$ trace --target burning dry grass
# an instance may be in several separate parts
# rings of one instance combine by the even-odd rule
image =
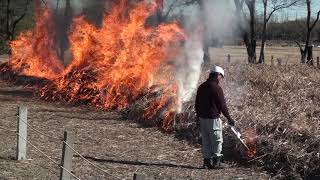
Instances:
[[[251,158],[251,162],[255,162],[259,165],[263,166],[280,178],[312,177],[320,174],[320,132],[319,128],[320,112],[320,73],[318,69],[298,65],[274,67],[270,66],[252,65],[238,65],[234,64],[226,66],[227,76],[224,85],[226,94],[232,115],[237,122],[237,126],[241,128],[247,141],[255,142],[257,139],[256,150],[256,158]],[[195,143],[199,143],[199,131],[197,127],[197,123],[192,101],[184,104],[183,112],[174,116],[174,120],[173,129],[179,138],[187,139]],[[231,156],[245,160],[250,160],[236,140],[226,131],[225,136],[224,150],[227,156]],[[148,97],[144,97],[129,107],[127,113],[129,117],[142,121],[140,112],[148,106]],[[206,75],[202,75],[202,81],[205,79]],[[254,142],[249,144],[255,146]]]
[[[162,23],[157,26],[148,26],[146,22],[148,18],[156,13],[159,8],[157,4],[140,1],[121,0],[114,3],[110,10],[105,10],[102,26],[96,27],[83,17],[73,18],[68,37],[72,54],[72,61],[66,68],[58,58],[55,35],[50,31],[56,25],[53,20],[53,9],[41,8],[39,1],[35,1],[36,12],[35,10],[36,23],[34,28],[23,33],[10,43],[12,54],[7,65],[3,66],[4,70],[9,73],[8,78],[16,73],[20,75],[32,76],[47,79],[38,87],[39,95],[46,100],[53,100],[92,105],[102,109],[115,109],[120,110],[124,109],[141,97],[153,92],[154,88],[161,88],[162,94],[149,103],[143,114],[144,118],[151,119],[160,112],[164,118],[162,124],[164,129],[169,129],[172,118],[177,102],[177,84],[173,79],[174,60],[178,57],[182,45],[187,37],[185,31],[176,23]]]

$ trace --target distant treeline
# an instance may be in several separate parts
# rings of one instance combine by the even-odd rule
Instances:
[[[295,20],[290,20],[282,22],[271,21],[268,23],[267,34],[267,39],[270,40],[276,40],[297,41],[305,41],[306,33],[307,35],[306,24],[306,20],[304,19],[299,19]],[[314,28],[316,29],[312,32],[311,41],[316,42],[320,42],[320,24],[319,24]],[[262,30],[262,22],[258,20],[257,25],[257,38],[261,40]]]

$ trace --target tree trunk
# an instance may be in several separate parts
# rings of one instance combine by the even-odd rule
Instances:
[[[247,1],[247,5],[249,9],[250,15],[250,43],[248,47],[249,47],[248,52],[248,57],[249,63],[256,63],[256,40],[255,23],[255,0],[250,0],[252,1]]]
[[[64,17],[62,21],[62,26],[60,30],[61,31],[60,38],[58,35],[59,41],[59,49],[60,47],[59,55],[60,59],[64,62],[64,55],[65,51],[69,48],[68,35],[69,28],[72,20],[72,9],[71,5],[70,0],[66,0],[65,8]]]
[[[308,51],[309,43],[311,35],[311,33],[312,29],[310,29],[311,13],[311,2],[310,0],[306,0],[307,6],[307,12],[308,10],[307,19],[307,35],[306,39],[305,46],[303,53],[301,55],[301,63],[306,63],[306,58]]]
[[[308,65],[312,65],[313,67],[313,46],[309,46],[308,48],[307,59],[307,63]]]
[[[265,61],[265,56],[264,52],[265,48],[267,28],[267,4],[268,6],[267,2],[269,1],[266,0],[264,2],[263,0],[264,10],[264,15],[263,30],[262,34],[261,47],[259,61],[259,63],[264,63]]]
[[[262,36],[261,47],[260,54],[259,63],[265,63],[265,49],[266,39],[265,34],[263,38]],[[263,33],[265,33],[264,31]]]
[[[206,27],[206,22],[207,22],[204,6],[203,0],[198,0],[201,13],[201,20],[205,28],[205,30],[203,34],[203,53],[204,51],[203,58],[204,64],[206,65],[210,64],[210,62],[211,60],[209,51],[210,47],[210,42],[211,38],[207,28]]]
[[[310,41],[311,33],[310,29],[308,29],[307,36],[305,44],[305,46],[301,59],[301,63],[306,63],[306,58],[308,53]]]
[[[56,5],[56,10],[55,8],[56,15],[58,13],[59,5],[59,0],[57,0]]]
[[[238,22],[238,26],[240,30],[243,41],[246,47],[248,58],[248,62],[251,63],[255,63],[256,59],[256,52],[255,23],[255,14],[254,16],[255,10],[255,0],[254,1],[242,0],[234,0],[234,1],[236,8],[236,16],[240,18]],[[244,1],[249,9],[250,15],[250,34],[249,34],[248,30],[249,31],[244,24],[246,24],[246,20],[243,19],[242,11]]]
[[[6,13],[6,38],[7,40],[10,39],[10,17],[11,10],[10,9],[11,0],[7,0]]]
[[[16,28],[20,21],[24,18],[27,13],[29,4],[29,0],[26,0],[26,3],[24,9],[23,14],[20,15],[17,19],[13,20],[13,22],[11,24],[10,38],[8,39],[13,40],[14,38]]]

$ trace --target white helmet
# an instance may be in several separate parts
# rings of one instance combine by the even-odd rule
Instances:
[[[218,66],[214,65],[212,68],[210,73],[219,73],[224,77],[225,76],[224,71],[220,66]]]

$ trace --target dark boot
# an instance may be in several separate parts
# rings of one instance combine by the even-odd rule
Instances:
[[[203,168],[206,169],[212,169],[215,167],[211,164],[211,160],[209,159],[204,159]]]
[[[213,158],[213,163],[214,169],[221,169],[225,168],[225,164],[220,161],[222,161],[222,157],[217,157]]]

